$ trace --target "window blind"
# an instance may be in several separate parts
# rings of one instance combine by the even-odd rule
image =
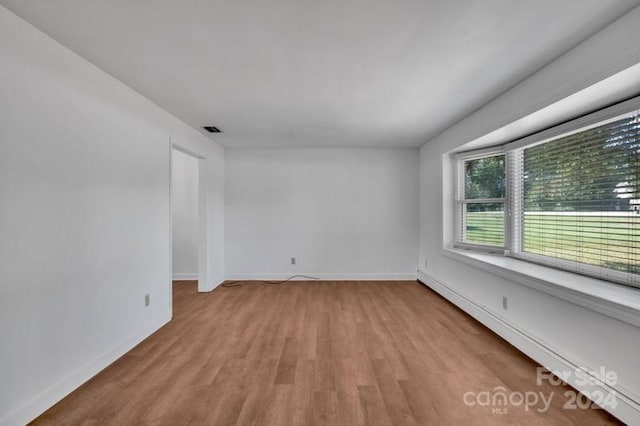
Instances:
[[[552,266],[635,285],[640,285],[640,200],[640,110],[598,125],[541,143],[512,150],[509,154],[509,173],[512,222],[512,251],[514,255]]]

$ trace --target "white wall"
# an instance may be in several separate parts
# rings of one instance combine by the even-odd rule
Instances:
[[[170,141],[207,157],[205,164],[209,181],[211,254],[208,260],[212,286],[223,279],[224,151],[219,146],[1,7],[0,10],[0,423],[21,424],[32,419],[171,318],[170,233]],[[150,294],[151,305],[145,309],[144,294]]]
[[[428,260],[426,272],[487,312],[499,317],[575,364],[596,370],[601,366],[620,375],[618,389],[622,389],[626,395],[640,402],[640,371],[637,367],[640,350],[640,329],[634,326],[524,286],[442,255],[443,236],[452,224],[450,215],[443,216],[443,196],[448,204],[451,194],[443,194],[443,185],[452,188],[451,180],[443,179],[443,155],[460,146],[568,96],[626,68],[640,62],[640,50],[637,43],[640,24],[640,8],[631,13],[563,56],[506,93],[424,145],[420,151],[420,234],[419,265],[424,269],[424,261]],[[509,310],[502,310],[502,296],[509,297]],[[638,424],[640,417],[626,417],[627,422]]]
[[[198,270],[199,226],[199,211],[198,183],[199,177],[198,166],[199,160],[193,156],[174,149],[172,153],[171,195],[172,213],[172,239],[173,279],[197,279]]]
[[[327,278],[345,279],[382,278],[414,278],[417,247],[418,150],[411,149],[226,149],[225,179],[226,269],[229,278],[279,278],[301,273]],[[290,257],[296,257],[296,265],[290,265]]]

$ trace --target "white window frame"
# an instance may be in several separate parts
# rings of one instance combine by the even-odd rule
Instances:
[[[504,147],[492,147],[492,148],[476,150],[453,155],[456,162],[456,181],[455,200],[456,216],[454,234],[454,247],[503,254],[507,252],[510,239],[508,221],[509,215],[508,210],[510,205],[508,192],[509,184],[509,175],[508,171],[509,163]],[[465,199],[465,162],[471,160],[486,158],[501,155],[505,155],[505,173],[507,192],[503,198]],[[466,228],[463,224],[465,221],[464,213],[466,210],[463,206],[475,203],[503,203],[504,207],[503,240],[503,246],[499,246],[487,244],[471,243],[459,239],[459,231],[465,232]]]
[[[453,233],[453,247],[468,250],[496,253],[537,264],[640,288],[640,280],[633,274],[538,254],[523,252],[522,247],[524,236],[524,217],[521,213],[523,209],[523,179],[513,181],[512,177],[515,173],[510,169],[520,163],[518,157],[523,155],[524,149],[580,132],[615,121],[640,109],[640,96],[639,96],[569,121],[503,145],[470,151],[455,153],[451,156],[456,166],[455,207],[455,217]],[[464,161],[482,158],[505,154],[506,191],[504,199],[473,200],[476,202],[504,202],[504,247],[469,243],[459,241],[459,230],[463,228],[462,206],[468,202],[464,198],[465,181]]]

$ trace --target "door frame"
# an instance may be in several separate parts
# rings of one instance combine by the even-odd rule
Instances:
[[[169,177],[170,195],[169,199],[170,221],[170,271],[171,283],[173,280],[173,190],[172,184],[173,174],[173,154],[174,150],[198,159],[198,269],[198,292],[211,292],[213,287],[209,285],[210,275],[209,255],[210,249],[209,214],[209,197],[207,173],[206,161],[206,157],[192,150],[173,142],[170,137],[170,170]]]

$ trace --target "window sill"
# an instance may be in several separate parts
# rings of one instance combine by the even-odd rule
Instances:
[[[640,327],[640,289],[621,285],[516,259],[500,255],[474,252],[467,250],[451,248],[446,248],[442,250],[445,256],[495,274],[507,279],[548,294],[633,325]]]

